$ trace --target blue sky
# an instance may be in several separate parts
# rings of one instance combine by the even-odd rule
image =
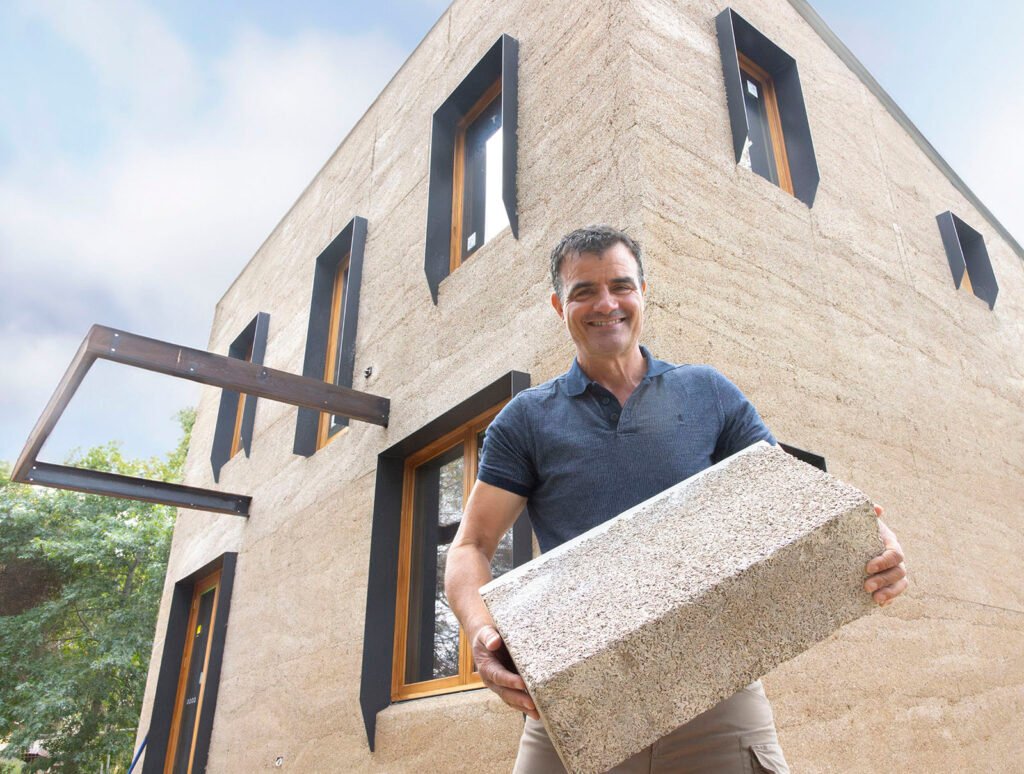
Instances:
[[[215,301],[445,8],[443,0],[375,2],[212,2],[205,0],[8,0],[0,4],[0,331],[6,346],[0,378],[0,459],[13,460],[89,326],[96,322],[191,346],[206,347]],[[813,5],[957,171],[1020,242],[1024,240],[1024,163],[1016,133],[1024,118],[1024,76],[1016,33],[1024,22],[1024,3],[818,0]],[[90,374],[42,455],[58,461],[72,448],[120,438],[130,454],[160,454],[173,445],[177,432],[171,417],[178,407],[196,402],[197,386],[105,364]]]

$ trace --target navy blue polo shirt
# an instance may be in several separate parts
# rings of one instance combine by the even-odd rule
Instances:
[[[528,511],[542,551],[549,550],[761,439],[776,443],[754,407],[733,383],[712,367],[701,365],[675,365],[655,359],[641,346],[648,372],[623,406],[605,387],[589,379],[575,360],[568,373],[520,393],[503,408],[487,429],[478,471],[479,480],[528,498]]]

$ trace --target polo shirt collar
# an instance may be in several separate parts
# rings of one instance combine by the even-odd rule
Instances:
[[[575,397],[583,394],[592,382],[579,365],[575,357],[571,367],[564,377],[567,395]],[[640,350],[647,364],[647,372],[644,380],[660,375],[672,369],[672,365],[653,357],[647,348],[641,345]]]

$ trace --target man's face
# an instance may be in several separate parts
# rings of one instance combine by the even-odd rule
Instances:
[[[640,282],[637,262],[623,243],[617,243],[600,254],[586,253],[566,258],[561,267],[564,300],[552,293],[551,304],[563,320],[582,360],[603,359],[625,355],[637,348],[643,323],[645,283]]]

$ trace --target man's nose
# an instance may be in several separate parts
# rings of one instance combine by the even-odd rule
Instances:
[[[617,301],[615,297],[611,292],[609,288],[600,288],[597,293],[594,303],[594,310],[602,313],[606,313],[617,309]]]

